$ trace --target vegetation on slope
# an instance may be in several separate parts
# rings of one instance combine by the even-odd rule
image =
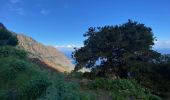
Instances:
[[[85,73],[84,75],[91,79],[95,79],[97,77],[101,77],[115,79],[132,79],[136,80],[138,84],[140,84],[147,90],[151,92],[164,98],[169,96],[170,90],[168,89],[170,80],[169,77],[170,76],[169,63],[168,57],[164,57],[160,54],[152,49],[153,44],[154,46],[154,41],[156,40],[154,36],[151,28],[146,26],[143,24],[130,20],[128,20],[128,22],[121,25],[110,26],[98,27],[97,28],[93,27],[89,28],[89,30],[83,36],[87,38],[84,42],[84,47],[77,49],[73,52],[73,57],[76,61],[76,66],[74,71],[77,71],[83,68],[90,68],[92,71],[89,73]]]
[[[15,47],[17,44],[17,40],[16,36],[7,30],[5,29],[0,29],[0,39],[1,43],[0,52],[0,69],[1,67],[0,74],[0,99],[3,100],[33,100],[37,98],[46,90],[49,85],[49,83],[47,80],[47,78],[43,72],[39,70],[39,68],[34,64],[33,64],[27,60],[27,54],[25,51],[18,49]]]
[[[31,61],[27,56],[27,52],[16,47],[17,43],[18,42],[14,42],[15,40],[18,41],[17,40],[16,36],[12,34],[12,33],[5,29],[0,29],[0,44],[1,42],[0,51],[0,66],[1,70],[0,71],[0,100],[86,100],[83,98],[88,97],[84,94],[79,93],[78,89],[79,85],[71,82],[66,82],[65,79],[64,74],[62,73],[57,72],[52,69],[47,70],[47,65],[41,64],[35,65],[36,60],[33,64]],[[40,66],[37,65],[42,65]]]
[[[27,52],[16,47],[17,43],[17,39],[15,35],[5,29],[0,29],[0,81],[0,100],[113,100],[136,100],[140,99],[145,100],[161,100],[160,96],[164,98],[167,96],[170,90],[168,89],[170,80],[169,77],[170,70],[169,65],[170,65],[168,57],[161,56],[160,54],[150,49],[154,41],[153,35],[150,28],[146,27],[142,24],[139,24],[135,22],[129,21],[129,22],[120,26],[99,28],[100,31],[96,31],[91,28],[87,34],[89,38],[85,41],[86,46],[79,49],[77,49],[74,53],[75,60],[77,61],[77,65],[74,72],[68,74],[60,73],[47,68],[47,65],[38,61],[28,59]],[[92,68],[92,72],[86,73],[77,72],[75,71],[83,67]],[[112,39],[115,35],[120,41],[118,42],[112,41]],[[99,58],[102,64],[96,64],[96,62]],[[97,41],[100,41],[99,44],[96,45]],[[110,60],[104,59],[105,57]],[[125,38],[126,42],[123,42]],[[134,41],[133,45],[132,47],[132,42]],[[149,44],[144,44],[146,42]],[[141,35],[137,35],[140,33]]]

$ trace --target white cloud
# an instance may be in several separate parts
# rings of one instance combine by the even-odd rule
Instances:
[[[51,13],[51,11],[46,9],[43,9],[39,12],[43,15],[47,15]]]
[[[21,0],[9,0],[9,2],[10,2],[8,6],[10,11],[14,12],[19,15],[25,15],[25,10],[24,10],[22,5],[19,4],[23,1]]]
[[[25,10],[24,12],[23,8],[17,8],[13,10],[16,11],[17,14],[21,15],[25,15]]]
[[[12,7],[9,9],[13,12],[14,12],[19,15],[25,15],[25,10],[23,8],[19,7]]]
[[[154,47],[155,48],[170,48],[170,41],[156,41]]]
[[[74,48],[78,48],[82,47],[82,45],[78,45],[70,44],[68,45],[59,45],[53,46],[56,48],[62,51],[74,51]]]
[[[71,44],[67,45],[57,45],[54,47],[59,48],[76,48],[74,47],[78,48],[82,47],[77,45]]]
[[[20,2],[22,0],[10,0],[10,3],[15,4]]]
[[[67,50],[71,51],[72,50],[73,52],[74,48],[79,48],[84,46],[82,45],[78,45],[70,44],[68,45],[59,45],[53,46],[56,48],[63,51],[63,50]],[[152,47],[157,48],[161,48],[170,49],[170,41],[155,41],[155,45]]]

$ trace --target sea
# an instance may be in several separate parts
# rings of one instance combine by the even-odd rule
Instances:
[[[69,51],[65,50],[61,51],[63,50],[59,50],[64,53],[66,57],[70,59],[73,65],[74,64],[75,66],[76,62],[74,60],[71,55],[73,54],[71,53],[75,50],[67,50]],[[162,54],[170,54],[170,48],[166,49],[168,48],[155,48],[157,49],[153,49]]]

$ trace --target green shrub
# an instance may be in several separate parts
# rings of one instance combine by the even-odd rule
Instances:
[[[11,56],[21,59],[25,59],[27,56],[27,52],[23,50],[18,49],[10,46],[4,46],[0,47],[0,58],[8,57]]]
[[[77,84],[69,82],[65,82],[64,79],[64,74],[58,73],[53,73],[53,75],[51,75],[49,74],[48,76],[50,80],[49,80],[51,83],[52,84],[48,87],[46,92],[45,95],[42,96],[38,99],[41,100],[79,100],[80,97],[78,96],[80,95],[78,91],[78,87]]]
[[[68,75],[72,78],[74,78],[81,79],[83,77],[83,73],[81,72],[73,72],[75,71],[72,72]]]
[[[150,94],[149,96],[149,100],[163,100],[158,96]]]
[[[83,93],[79,91],[80,86],[79,83],[75,82],[66,81],[65,78],[64,74],[60,73],[56,73],[58,72],[51,74],[46,73],[49,78],[49,80],[51,84],[47,89],[46,93],[39,98],[37,99],[40,100],[95,100],[95,95],[94,95],[91,93]]]
[[[13,57],[6,57],[4,58],[0,58],[0,79],[0,100],[18,100],[18,98],[21,100],[28,100],[37,98],[44,93],[49,85],[50,84],[46,81],[48,80],[43,72],[35,65],[25,60],[23,60]],[[12,98],[14,99],[11,99]]]
[[[96,73],[92,71],[93,72],[85,72],[83,73],[83,77],[94,80],[96,77]]]
[[[28,57],[27,56],[26,52],[16,48],[8,46],[2,46],[4,47],[0,47],[0,51],[8,51],[7,55],[3,56],[0,57],[0,69],[1,67],[0,74],[0,100],[33,100],[37,99],[42,100],[86,100],[84,99],[90,100],[87,98],[93,98],[88,94],[84,94],[80,93],[78,89],[79,87],[78,83],[68,82],[65,81],[65,77],[64,74],[56,72],[52,72],[47,70],[41,70],[40,67],[33,64],[26,59],[24,59]],[[75,73],[73,76],[77,78],[81,76],[81,73]],[[92,100],[94,99],[89,99]]]
[[[44,92],[45,94],[45,92],[47,88],[50,84],[50,83],[46,81],[48,80],[43,78],[45,77],[37,77],[35,78],[34,78],[31,80],[26,84],[25,85],[24,89],[23,90],[23,98],[26,100],[34,100],[41,96]]]
[[[96,100],[96,95],[95,94],[91,92],[92,93],[82,93],[80,97],[80,100]]]
[[[146,64],[142,66],[142,64],[139,68],[138,66],[138,70],[134,71],[135,75],[135,78],[140,84],[148,89],[153,93],[158,95],[165,99],[170,97],[169,95],[170,91],[170,88],[167,87],[170,87],[170,62],[160,62],[162,63],[150,64]]]
[[[18,44],[18,40],[16,36],[17,35],[15,35],[7,30],[3,29],[0,29],[0,46],[8,45],[15,46]]]
[[[29,65],[30,64],[25,61],[18,59],[17,59],[13,57],[8,57],[4,58],[0,58],[0,66],[1,64],[0,69],[1,67],[0,74],[0,78],[2,83],[4,81],[5,82],[14,80],[18,74],[20,74],[24,73],[29,66]]]
[[[156,99],[154,100],[159,100],[161,99],[157,99],[155,98],[159,98],[158,96],[152,95],[138,84],[135,80],[129,79],[121,79],[111,80],[104,78],[98,78],[94,80],[94,82],[89,85],[89,88],[98,90],[99,89],[103,89],[109,91],[110,91],[110,93],[113,99],[119,100],[132,99],[143,99],[154,98]]]
[[[0,93],[0,100],[19,100],[20,99],[19,96],[20,98],[19,94],[20,95],[17,90],[13,89],[14,90],[11,89],[9,90],[1,90]]]

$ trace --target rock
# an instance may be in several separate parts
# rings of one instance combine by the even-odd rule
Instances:
[[[48,65],[60,72],[70,72],[74,66],[68,58],[62,53],[55,48],[51,46],[46,46],[38,42],[32,38],[24,35],[22,34],[17,34],[17,36],[19,43],[18,47],[25,50],[29,52],[29,56],[30,58],[34,58],[38,59]]]

